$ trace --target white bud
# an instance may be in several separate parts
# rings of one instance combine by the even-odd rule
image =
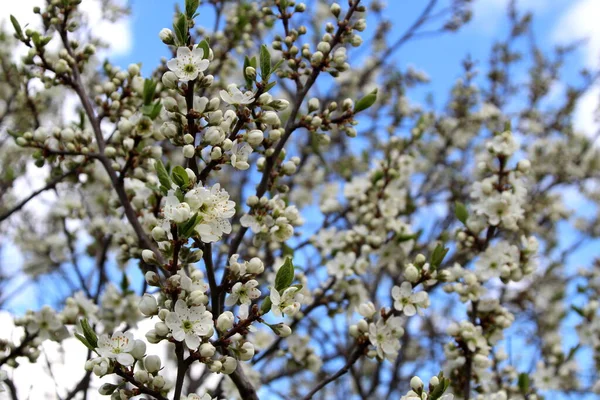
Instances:
[[[163,377],[159,375],[160,376],[155,376],[152,381],[152,385],[156,388],[160,389],[164,387],[165,383],[165,381]]]
[[[160,281],[158,276],[155,272],[151,271],[147,271],[149,272],[146,272],[145,277],[146,282],[151,286],[156,286],[158,285]]]
[[[167,44],[169,45],[174,43],[174,37],[173,33],[170,29],[166,28],[163,28],[159,33],[159,37],[163,43]]]
[[[249,342],[244,342],[240,350],[240,352],[239,357],[241,361],[247,361],[253,358],[255,351],[254,346]]]
[[[211,357],[215,354],[216,350],[216,348],[210,343],[202,343],[200,347],[200,353],[202,357],[210,358]]]
[[[218,317],[216,326],[219,331],[224,332],[228,330],[233,326],[234,320],[234,316],[230,311],[226,311],[223,313]]]
[[[261,144],[264,139],[264,133],[260,130],[255,129],[250,131],[246,134],[246,140],[251,146],[255,147]]]
[[[423,387],[423,383],[421,379],[418,376],[414,376],[410,381],[410,385],[413,390],[416,390]]]
[[[157,302],[155,297],[149,294],[144,294],[139,304],[139,308],[141,313],[147,316],[155,315],[158,311],[158,307]]]
[[[156,262],[156,258],[154,253],[153,251],[148,249],[144,249],[142,252],[142,257],[144,261],[145,262],[149,264],[154,263]]]
[[[161,81],[166,88],[172,89],[177,87],[178,83],[178,79],[175,73],[171,71],[168,71],[163,74]],[[164,105],[164,100],[163,103]]]
[[[188,144],[184,146],[183,145],[182,153],[183,151],[183,156],[186,158],[193,158],[195,155],[195,148],[192,144]]]
[[[144,365],[146,370],[151,373],[154,373],[160,370],[161,366],[161,360],[159,356],[155,355],[148,355],[144,360]]]
[[[270,111],[265,111],[260,118],[262,122],[272,125],[278,125],[280,124],[280,120],[276,112]]]
[[[247,262],[246,267],[246,271],[251,274],[259,274],[263,272],[264,270],[264,265],[261,259],[254,257]]]
[[[283,338],[290,336],[292,332],[291,328],[287,325],[283,323],[278,323],[280,324],[272,325],[271,327],[274,332],[279,336]]]
[[[429,384],[434,387],[440,384],[439,379],[437,376],[434,376],[430,379]]]
[[[134,348],[131,352],[131,354],[135,359],[140,360],[144,357],[146,350],[146,343],[143,341],[138,339],[136,340],[135,341]]]
[[[222,368],[221,372],[225,374],[230,374],[234,372],[237,367],[237,361],[234,357],[226,356],[222,362]]]
[[[368,303],[363,303],[359,305],[358,310],[361,315],[366,318],[371,318],[376,312],[375,305],[371,302],[366,302]]]
[[[412,264],[408,264],[405,269],[404,274],[405,278],[410,282],[415,282],[419,280],[420,274],[417,268]]]
[[[167,238],[166,231],[161,227],[157,226],[153,228],[151,233],[154,240],[158,242],[159,242],[167,240]]]

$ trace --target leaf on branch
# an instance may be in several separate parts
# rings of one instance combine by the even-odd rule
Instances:
[[[185,169],[181,166],[175,166],[172,171],[171,173],[171,177],[174,183],[180,187],[183,188],[187,187],[189,184],[189,178]]]
[[[169,177],[169,175],[164,165],[161,160],[157,160],[155,164],[155,168],[158,176],[159,181],[161,184],[161,192],[165,195],[167,195],[169,190],[171,189],[171,181]]]
[[[272,303],[270,297],[266,297],[261,305],[261,314],[263,315],[267,313],[271,310]]]
[[[176,38],[177,46],[186,46],[188,37],[188,22],[186,14],[180,14],[175,22],[173,26]]]
[[[203,59],[208,59],[210,55],[210,50],[209,43],[207,39],[203,39],[197,46],[203,50]]]
[[[260,49],[260,61],[261,75],[263,82],[267,82],[271,74],[271,57],[267,46],[263,44]]]
[[[527,373],[520,373],[518,377],[518,386],[521,393],[525,395],[529,392],[530,381],[529,376]]]
[[[294,279],[294,268],[291,257],[287,257],[283,265],[279,269],[276,276],[275,281],[275,289],[280,292],[290,287]]]
[[[466,206],[462,203],[457,201],[455,204],[455,215],[459,221],[463,223],[465,225],[468,218],[468,212]]]
[[[97,346],[98,339],[95,332],[91,327],[88,322],[89,321],[85,318],[81,320],[81,327],[86,340],[89,345],[93,346],[94,350]]]
[[[440,266],[442,262],[449,250],[449,248],[445,248],[442,244],[438,244],[434,250],[431,256],[431,265],[435,271]]]
[[[75,337],[87,347],[88,349],[93,350],[95,349],[87,340],[85,337],[78,333],[75,333]]]
[[[355,114],[366,109],[367,109],[372,106],[375,102],[377,98],[377,94],[378,90],[374,88],[374,90],[356,102],[356,103],[354,107],[354,112]]]
[[[10,17],[10,19],[15,31],[15,34],[16,38],[20,40],[24,40],[23,32],[21,27],[17,19],[11,14]]]
[[[143,115],[147,116],[151,119],[153,120],[157,118],[161,111],[163,106],[162,105],[159,99],[155,103],[142,106],[141,109]]]
[[[182,224],[178,226],[178,232],[179,236],[187,238],[191,235],[200,218],[198,214],[199,213],[195,213],[189,220]]]
[[[199,0],[186,0],[185,3],[186,15],[188,19],[192,19],[196,16],[196,12],[198,8],[199,4]]]
[[[150,79],[145,79],[143,89],[143,99],[144,105],[149,105],[151,104],[154,97],[157,85],[157,84],[154,80]]]

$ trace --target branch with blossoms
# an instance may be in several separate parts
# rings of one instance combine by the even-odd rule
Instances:
[[[40,287],[52,287],[52,304],[15,319],[18,339],[2,341],[0,379],[15,398],[20,390],[8,376],[19,364],[45,356],[47,341],[65,344],[74,336],[87,348],[83,377],[57,398],[87,397],[93,388],[114,399],[142,397],[179,400],[284,398],[535,399],[552,390],[568,393],[600,392],[597,376],[583,377],[578,368],[585,348],[598,358],[598,265],[573,273],[568,258],[600,234],[597,215],[582,215],[563,198],[566,190],[597,206],[598,151],[592,140],[576,133],[572,123],[575,105],[595,83],[598,73],[587,73],[560,98],[550,96],[550,87],[564,86],[559,76],[568,48],[549,55],[536,47],[530,17],[509,6],[510,33],[493,46],[488,67],[467,58],[444,106],[412,103],[413,89],[429,81],[425,73],[397,62],[408,42],[452,33],[471,19],[471,1],[426,2],[414,21],[394,34],[394,18],[378,0],[302,3],[290,0],[235,2],[186,0],[169,27],[158,34],[171,55],[145,78],[138,63],[124,69],[96,59],[101,40],[87,34],[81,0],[66,0],[35,8],[40,28],[11,19],[15,39],[0,38],[0,101],[0,186],[2,230],[23,255],[23,273]],[[47,174],[44,183],[25,196],[15,196],[30,165]],[[78,118],[61,120],[54,100],[70,92],[79,102]],[[577,318],[577,344],[569,349],[557,334],[569,318]],[[515,332],[530,340],[526,360],[509,358]],[[107,16],[114,19],[128,11],[116,2],[106,1]],[[9,47],[17,43],[28,52],[18,64],[11,61]],[[215,12],[214,33],[198,25],[206,12]],[[41,217],[32,212],[49,193],[51,207]],[[519,61],[530,63],[528,73],[516,74]],[[566,226],[579,236],[572,244],[563,232]],[[427,385],[418,377],[434,372]],[[11,301],[14,291],[0,297]]]

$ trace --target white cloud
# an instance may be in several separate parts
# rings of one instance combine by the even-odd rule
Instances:
[[[560,19],[555,28],[553,38],[556,43],[567,43],[582,39],[588,39],[580,48],[580,53],[583,65],[592,69],[600,67],[600,25],[597,20],[600,13],[600,0],[580,0],[573,2]],[[595,117],[595,112],[598,107],[600,96],[600,84],[596,86],[583,96],[577,105],[574,116],[574,123],[577,130],[591,136],[598,132],[599,124]]]
[[[101,38],[102,40],[110,45],[110,49],[103,55],[112,56],[119,56],[127,54],[131,51],[133,42],[131,24],[131,18],[125,17],[113,22],[103,19],[102,6],[101,0],[84,0],[79,7],[87,20],[87,25],[93,35]],[[9,20],[9,15],[14,15],[22,27],[29,25],[35,28],[41,28],[40,17],[33,13],[33,8],[37,6],[41,7],[45,4],[45,0],[21,0],[11,1],[5,0],[2,5],[2,13],[0,16],[0,25],[12,30]],[[24,46],[20,46],[23,47],[20,55],[25,54]]]

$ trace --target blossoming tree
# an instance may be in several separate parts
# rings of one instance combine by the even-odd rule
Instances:
[[[30,15],[42,22],[37,30],[11,16],[13,32],[0,34],[0,217],[2,238],[23,255],[22,273],[39,284],[46,306],[14,317],[16,335],[0,341],[2,389],[14,400],[27,395],[12,379],[21,365],[47,359],[44,345],[78,338],[82,361],[69,387],[56,387],[56,398],[168,399],[257,398],[309,399],[313,398],[492,399],[541,399],[567,394],[600,391],[597,363],[600,359],[600,269],[597,263],[575,271],[567,258],[598,235],[599,155],[593,139],[573,130],[573,109],[598,76],[588,71],[570,85],[562,101],[546,102],[559,78],[568,47],[546,55],[530,40],[526,53],[518,45],[531,39],[531,17],[510,6],[510,36],[494,45],[489,64],[480,72],[468,58],[444,108],[418,106],[409,100],[409,91],[427,80],[423,73],[396,65],[391,58],[412,38],[455,31],[470,20],[470,0],[426,1],[420,16],[398,36],[379,1],[312,2],[310,6],[291,0],[239,2],[189,0],[159,36],[172,55],[145,78],[136,63],[123,69],[95,57],[102,40],[88,36],[79,7],[80,0],[51,0]],[[20,184],[34,165],[47,182],[38,190],[24,196]],[[79,106],[75,119],[56,118],[62,97],[76,95]],[[28,208],[40,194],[54,192],[41,215]],[[2,283],[1,304],[9,304],[16,282],[7,276]],[[215,12],[215,29],[198,28],[199,14]],[[530,62],[528,74],[517,78],[510,73],[514,64]],[[117,18],[127,10],[106,0],[109,17]],[[16,46],[28,50],[17,63],[10,54]],[[568,203],[574,198],[588,209],[584,214]],[[375,29],[365,29],[369,18],[378,23]]]

